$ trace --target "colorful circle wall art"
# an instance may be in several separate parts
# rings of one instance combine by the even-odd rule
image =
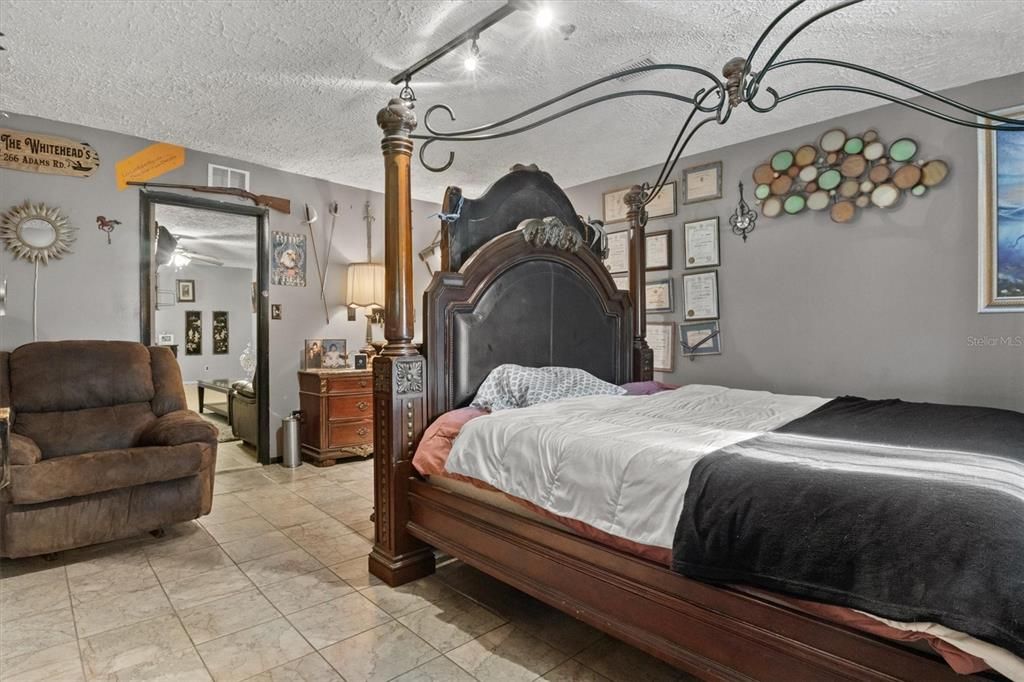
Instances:
[[[886,144],[873,129],[852,137],[840,128],[827,130],[814,145],[804,145],[793,150],[781,149],[752,171],[755,184],[754,194],[765,217],[773,218],[784,214],[795,215],[807,210],[817,212],[828,210],[832,220],[838,223],[848,223],[854,219],[859,210],[871,207],[892,208],[900,204],[904,196],[920,197],[945,180],[950,171],[949,163],[941,160],[918,159],[919,144],[911,138],[901,138]]]

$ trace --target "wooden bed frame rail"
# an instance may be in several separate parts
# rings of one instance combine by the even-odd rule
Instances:
[[[410,167],[416,118],[411,104],[395,97],[378,114],[385,165],[386,294],[385,331],[388,344],[373,363],[374,387],[375,544],[369,558],[369,571],[393,587],[434,572],[434,547],[703,679],[720,680],[963,680],[938,658],[908,647],[872,637],[755,596],[690,580],[661,566],[564,531],[444,490],[418,478],[410,462],[427,421],[428,363],[413,341],[413,259]],[[641,187],[626,195],[633,234],[630,248],[633,319],[632,377],[650,378],[651,358],[644,337],[644,237]]]

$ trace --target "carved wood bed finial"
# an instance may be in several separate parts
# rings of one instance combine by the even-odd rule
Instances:
[[[417,125],[412,103],[394,97],[376,116],[384,135],[382,147],[385,165],[385,335],[388,343],[381,354],[374,359],[374,493],[375,545],[369,557],[369,571],[389,585],[397,585],[433,572],[435,563],[431,548],[409,535],[406,528],[409,517],[408,481],[412,473],[411,460],[424,425],[425,391],[427,378],[424,359],[413,342],[413,257],[410,166],[413,143],[410,136]]]
[[[653,379],[653,353],[646,341],[645,289],[646,285],[646,254],[645,227],[647,219],[644,203],[648,195],[644,186],[634,185],[627,193],[624,199],[627,206],[627,218],[632,234],[629,244],[630,277],[630,290],[633,296],[633,355],[633,381],[648,381]]]

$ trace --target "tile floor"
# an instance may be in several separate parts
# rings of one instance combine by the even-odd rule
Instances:
[[[372,461],[358,461],[320,470],[307,464],[293,471],[274,466],[217,474],[213,512],[200,520],[169,528],[164,538],[143,537],[63,553],[55,562],[33,559],[0,562],[0,680],[7,681],[141,680],[303,682],[380,680],[423,681],[501,680],[625,681],[685,679],[683,674],[457,561],[444,562],[434,575],[393,590],[368,574],[366,556],[371,544]]]

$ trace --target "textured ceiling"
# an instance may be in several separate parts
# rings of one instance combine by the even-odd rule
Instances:
[[[201,209],[168,205],[157,205],[155,211],[156,222],[169,230],[171,234],[179,239],[178,248],[184,251],[214,258],[229,267],[255,268],[257,258],[257,222],[255,217],[231,214]],[[196,260],[197,265],[204,264]]]
[[[0,108],[161,140],[358,187],[381,189],[382,173],[374,114],[396,91],[387,79],[503,3],[499,1],[388,0],[335,2],[275,0],[248,1],[0,0],[4,46]],[[577,25],[570,40],[533,29],[531,16],[520,11],[486,32],[480,41],[482,64],[474,78],[462,72],[462,54],[447,56],[414,79],[419,111],[441,101],[453,106],[460,125],[478,125],[544,99],[640,57],[702,66],[717,73],[728,58],[747,52],[761,29],[788,0],[617,1],[551,2],[558,22]],[[927,87],[940,89],[1024,70],[1024,3],[1019,0],[870,0],[829,16],[791,44],[786,56],[827,56],[885,69]],[[536,162],[565,187],[660,162],[680,120],[680,105],[653,98],[614,101],[518,137],[491,143],[459,146],[455,167],[437,176],[414,164],[414,195],[438,202],[446,184],[458,184],[474,195],[514,162]],[[789,102],[767,116],[740,110],[727,125],[704,128],[693,143],[695,153],[877,105],[863,96],[827,94]],[[846,79],[819,67],[778,72],[771,82],[781,89]],[[636,87],[669,86],[691,94],[699,85],[698,80],[655,76],[633,82]],[[800,10],[804,17],[827,3],[813,0]],[[447,154],[438,143],[433,150],[435,161]],[[269,193],[256,176],[253,189]]]

